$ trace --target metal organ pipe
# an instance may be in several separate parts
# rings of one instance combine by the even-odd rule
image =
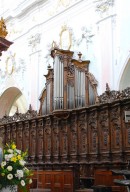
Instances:
[[[63,109],[63,64],[58,56],[56,56],[54,62],[54,109]]]
[[[85,72],[83,72],[77,69],[75,69],[75,95],[76,103],[76,107],[83,107],[85,104]]]

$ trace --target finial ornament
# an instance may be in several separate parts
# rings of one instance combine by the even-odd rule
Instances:
[[[78,53],[79,59],[80,63],[82,60],[81,61],[82,53],[80,52]]]
[[[0,37],[6,38],[4,37],[6,37],[8,33],[6,27],[5,22],[3,18],[4,17],[1,17],[0,24]]]

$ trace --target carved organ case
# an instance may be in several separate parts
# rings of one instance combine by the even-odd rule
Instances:
[[[89,60],[83,61],[81,59],[82,54],[80,52],[78,55],[79,59],[73,59],[73,52],[68,50],[61,50],[56,48],[51,51],[51,55],[53,58],[53,69],[49,67],[48,68],[48,73],[49,74],[45,75],[46,79],[46,84],[44,89],[39,100],[40,100],[40,107],[39,114],[41,115],[45,115],[53,112],[74,109],[79,108],[86,107],[92,104],[95,104],[97,99],[97,82],[94,77],[90,72],[89,74],[89,65],[90,61]]]

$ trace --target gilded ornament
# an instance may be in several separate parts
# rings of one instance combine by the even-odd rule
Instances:
[[[69,27],[68,29],[66,25],[65,24],[62,28],[62,29],[60,33],[60,48],[66,50],[70,50],[70,49],[72,45],[72,34],[70,32]]]
[[[0,24],[0,37],[6,38],[4,37],[6,37],[8,33],[6,27],[4,19],[1,17]]]

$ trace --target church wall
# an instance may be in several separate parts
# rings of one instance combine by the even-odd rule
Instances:
[[[15,86],[19,88],[25,96],[29,106],[30,102],[34,109],[38,110],[39,106],[38,98],[45,84],[45,78],[42,76],[47,73],[47,65],[49,64],[53,65],[52,59],[49,56],[53,40],[59,46],[60,39],[60,35],[63,26],[66,26],[72,37],[71,50],[77,53],[81,50],[83,59],[89,59],[91,62],[89,71],[93,73],[98,82],[98,95],[105,91],[106,82],[113,89],[118,90],[121,76],[125,61],[128,56],[129,50],[129,37],[128,39],[129,30],[128,21],[130,16],[128,10],[129,1],[127,0],[125,4],[120,1],[115,1],[115,6],[103,14],[98,14],[95,10],[95,5],[89,1],[67,1],[69,4],[58,4],[59,1],[48,1],[36,3],[32,2],[32,7],[25,3],[15,7],[15,15],[6,14],[7,22],[7,28],[9,28],[9,33],[8,38],[14,42],[7,52],[3,54],[2,61],[1,60],[3,66],[2,73],[5,73],[5,64],[8,57],[15,54],[15,60],[16,70],[11,74],[1,76],[2,84],[0,88],[1,95],[8,87]],[[14,79],[14,83],[10,85],[8,79]],[[86,33],[87,28],[91,33]],[[75,56],[77,58],[76,53]]]

